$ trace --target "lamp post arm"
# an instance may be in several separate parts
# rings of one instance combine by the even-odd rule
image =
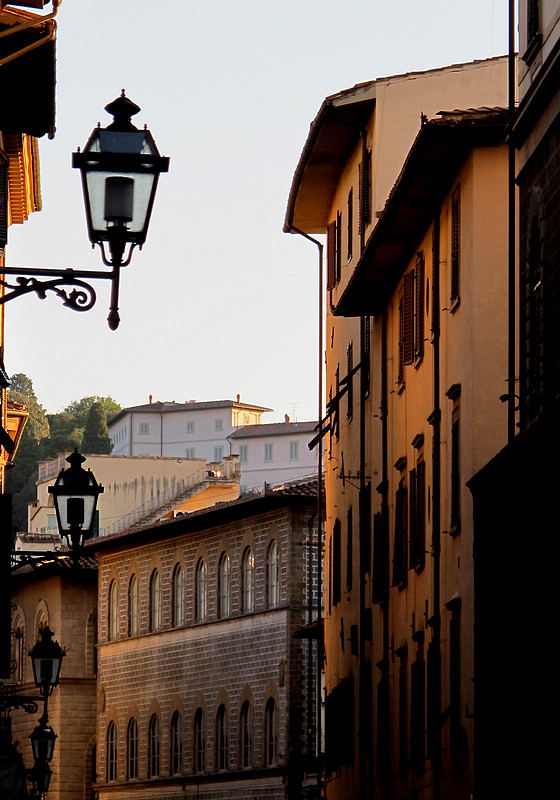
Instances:
[[[112,268],[111,272],[94,270],[56,269],[45,268],[11,267],[4,266],[0,270],[0,285],[5,289],[0,299],[0,306],[18,297],[34,292],[39,299],[45,299],[48,291],[54,292],[62,301],[65,306],[75,311],[88,311],[94,306],[97,298],[90,280],[110,280],[112,284],[111,301],[111,312],[109,316],[109,326],[113,331],[118,325],[118,313],[116,324],[110,324],[113,306],[118,307],[118,295],[120,268],[128,263],[109,264]],[[11,282],[4,276],[17,276]],[[72,287],[70,291],[61,287]]]

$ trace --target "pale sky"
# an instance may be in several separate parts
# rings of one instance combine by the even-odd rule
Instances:
[[[24,372],[33,380],[37,398],[51,413],[86,395],[110,395],[124,407],[154,400],[171,401],[233,399],[239,393],[244,401],[274,408],[262,422],[280,421],[285,413],[300,421],[317,419],[317,248],[300,237],[281,233],[292,178],[311,123],[325,96],[374,78],[501,55],[507,52],[507,0],[395,0],[391,4],[375,0],[159,0],[63,0],[58,14],[56,138],[40,141],[43,211],[10,228],[6,262],[11,265],[103,269],[98,248],[92,252],[87,236],[79,172],[71,168],[71,152],[84,145],[98,121],[104,126],[112,120],[103,108],[122,90],[142,109],[133,122],[150,129],[162,155],[170,156],[170,173],[161,177],[146,244],[122,273],[120,296],[121,327],[114,333],[108,330],[109,282],[96,281],[97,304],[91,312],[77,313],[66,309],[53,293],[42,302],[33,295],[7,303],[5,361],[8,374]]]

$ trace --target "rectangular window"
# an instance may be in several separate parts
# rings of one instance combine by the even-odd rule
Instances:
[[[451,426],[451,532],[454,536],[460,532],[460,500],[461,488],[460,465],[460,411],[458,397],[453,406]]]
[[[460,278],[460,188],[459,184],[453,191],[451,201],[451,295],[450,293],[452,303],[459,302]]]
[[[185,453],[185,458],[190,459],[196,458],[195,457],[195,448],[186,448]]]
[[[299,441],[291,441],[289,444],[289,461],[299,461]]]
[[[223,446],[215,446],[214,449],[214,462],[222,462],[223,456]]]
[[[353,579],[353,515],[352,506],[350,506],[347,512],[347,537],[346,560],[346,587],[349,591],[352,589]]]
[[[333,527],[332,542],[332,604],[335,605],[339,603],[341,599],[341,525],[340,520],[336,519]]]
[[[219,418],[221,419],[215,419],[215,431],[222,431],[223,429],[223,419]]]
[[[139,423],[139,434],[144,435],[148,435],[149,433],[149,423]]]
[[[245,464],[248,463],[248,445],[240,445],[239,448],[239,463]]]
[[[415,268],[404,275],[402,292],[399,304],[399,383],[404,383],[404,366],[413,364],[422,358],[424,349],[424,258],[421,252],[417,254]]]
[[[186,424],[186,432],[189,433],[190,433],[194,432],[195,428],[195,424],[194,421],[187,421]]]
[[[421,650],[411,668],[411,685],[410,756],[413,769],[419,774],[425,770],[425,737],[426,725],[425,702],[425,663]]]
[[[370,390],[370,351],[371,329],[371,318],[367,316],[362,318],[363,354],[361,373],[361,384],[362,396],[366,398],[369,396]]]
[[[347,202],[347,259],[349,263],[352,260],[353,252],[353,189],[349,190]]]
[[[394,541],[393,554],[393,570],[392,585],[403,589],[407,584],[408,558],[408,490],[406,484],[406,475],[403,473],[396,492],[395,503]],[[402,468],[406,470],[406,462]]]
[[[271,443],[265,443],[264,448],[264,461],[269,463],[274,461],[273,444]]]
[[[359,230],[360,236],[363,236],[365,229],[371,222],[371,169],[372,151],[370,149],[366,151],[365,160],[360,164],[359,173]]]
[[[409,566],[419,571],[423,569],[425,562],[425,499],[426,487],[425,464],[423,455],[419,453],[415,468],[409,472],[410,496],[410,555]]]

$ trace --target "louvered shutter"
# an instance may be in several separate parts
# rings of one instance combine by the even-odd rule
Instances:
[[[8,201],[8,179],[7,164],[0,162],[0,248],[5,247],[7,243]]]
[[[423,356],[424,348],[424,259],[423,255],[419,255],[416,262],[415,279],[415,344],[414,348],[415,352],[415,356],[419,358]]]
[[[405,365],[413,364],[414,360],[414,272],[411,271],[405,274],[404,279],[403,312],[403,360]]]
[[[330,222],[327,227],[327,290],[334,288],[335,282],[336,247],[336,221]]]

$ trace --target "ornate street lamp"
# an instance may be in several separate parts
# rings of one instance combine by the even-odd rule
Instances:
[[[120,267],[129,265],[134,246],[142,247],[145,241],[160,173],[168,171],[169,159],[160,155],[149,129],[139,130],[130,121],[141,109],[125,96],[124,89],[120,96],[104,108],[115,118],[106,128],[97,127],[91,135],[83,151],[73,153],[73,166],[81,170],[89,237],[91,242],[100,246],[103,262],[113,268],[113,283],[108,327],[114,330],[119,325],[118,304],[118,283]],[[127,244],[130,248],[125,259],[124,254]],[[105,242],[109,248],[109,257],[105,249]]]
[[[92,245],[99,244],[104,265],[112,267],[112,271],[2,267],[0,281],[5,290],[0,299],[0,305],[25,294],[35,292],[39,298],[44,299],[47,291],[54,291],[62,300],[64,305],[76,311],[87,311],[96,303],[96,294],[89,281],[96,279],[110,280],[112,285],[108,324],[112,331],[119,326],[118,301],[120,269],[130,263],[133,249],[137,246],[141,248],[145,241],[160,173],[168,171],[169,157],[161,157],[149,129],[139,130],[131,123],[131,117],[139,112],[140,108],[126,97],[123,90],[121,96],[104,108],[115,118],[106,128],[96,127],[83,150],[73,153],[73,166],[81,170],[89,237]],[[4,276],[17,276],[15,282],[9,282]],[[72,287],[71,292],[62,287]]]
[[[58,643],[52,640],[53,633],[47,626],[40,631],[41,639],[37,641],[29,654],[32,660],[34,680],[36,686],[44,697],[49,696],[57,685],[59,680],[62,662],[65,652]]]
[[[104,487],[99,485],[90,468],[86,471],[81,465],[86,459],[76,450],[65,459],[71,467],[61,470],[54,485],[49,487],[49,491],[53,496],[60,535],[66,538],[67,542],[71,545],[75,559],[78,552],[81,538],[86,539],[92,535],[93,531],[98,495],[104,491]]]
[[[33,786],[32,798],[43,798],[49,788],[52,771],[50,767],[50,762],[53,756],[55,741],[57,737],[45,718],[42,718],[29,737],[31,742],[34,759],[34,765],[32,769],[28,771],[27,775]]]

